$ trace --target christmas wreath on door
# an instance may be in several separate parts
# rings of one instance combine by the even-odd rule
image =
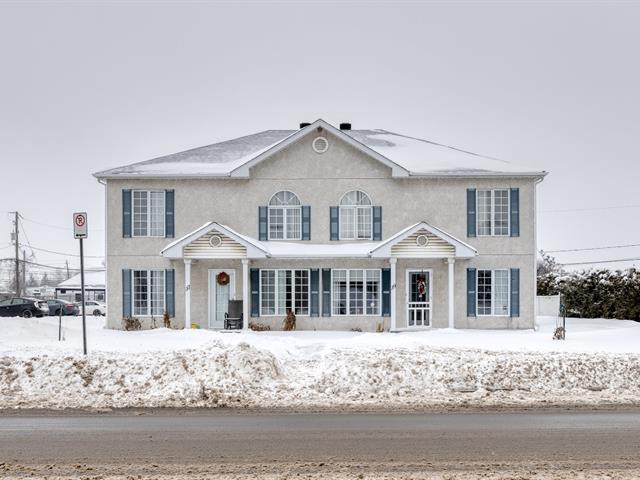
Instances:
[[[230,279],[229,274],[223,271],[223,272],[218,273],[216,277],[216,280],[219,285],[224,286],[228,284]]]

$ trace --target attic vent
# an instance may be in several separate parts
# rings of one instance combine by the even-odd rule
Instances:
[[[211,247],[215,248],[221,246],[222,242],[222,238],[220,236],[216,235],[212,235],[210,238],[209,243]]]
[[[416,240],[416,244],[421,247],[425,247],[428,246],[429,242],[429,240],[427,236],[423,234],[421,234],[417,236]]]
[[[327,151],[329,146],[327,139],[324,137],[317,137],[312,141],[312,146],[315,152],[318,153],[323,153]]]

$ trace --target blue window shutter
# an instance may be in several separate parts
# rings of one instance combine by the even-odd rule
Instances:
[[[123,316],[125,318],[131,316],[132,312],[132,296],[131,283],[132,277],[130,269],[122,269],[122,294]]]
[[[382,271],[382,317],[390,317],[391,295],[391,273],[390,268],[383,268]]]
[[[512,268],[510,271],[510,276],[511,306],[511,311],[510,313],[511,317],[519,317],[520,307],[520,299],[519,286],[520,270],[517,268]]]
[[[520,235],[519,226],[519,188],[510,188],[510,233],[512,237],[517,237]]]
[[[268,235],[267,231],[268,225],[267,226],[268,218],[268,208],[265,206],[259,206],[259,241],[268,241]]]
[[[467,191],[467,237],[476,237],[476,213],[477,209],[476,202],[476,189],[469,188]]]
[[[165,308],[171,318],[175,317],[175,269],[165,269]]]
[[[173,238],[175,233],[174,219],[175,201],[174,202],[175,196],[174,190],[165,190],[165,238]]]
[[[310,291],[311,289],[310,298],[310,316],[315,317],[319,317],[319,269],[310,269]]]
[[[250,281],[251,303],[251,317],[259,317],[259,303],[260,297],[259,274],[259,269],[255,268],[250,268]]]
[[[339,207],[330,207],[330,241],[339,241]]]
[[[310,240],[310,226],[311,228],[310,219],[310,206],[302,206],[302,240]]]
[[[372,237],[374,241],[380,241],[382,238],[382,220],[381,216],[382,206],[374,206],[372,210],[373,210],[373,233]]]
[[[472,317],[476,316],[476,268],[467,268],[467,316]]]
[[[323,295],[322,304],[322,316],[326,317],[331,315],[331,269],[322,269],[322,297]]]
[[[123,220],[123,238],[131,238],[132,234],[131,228],[132,224],[132,194],[131,190],[127,189],[122,191]]]

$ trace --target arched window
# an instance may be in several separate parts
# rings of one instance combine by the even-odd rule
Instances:
[[[372,239],[372,208],[371,201],[367,194],[361,191],[350,191],[345,194],[340,201],[339,210],[340,223],[339,230],[341,240],[351,240]]]
[[[269,240],[301,240],[301,206],[298,197],[293,193],[289,191],[280,191],[273,195],[269,203],[268,210],[268,224]]]

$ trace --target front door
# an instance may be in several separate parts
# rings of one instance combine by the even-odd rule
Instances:
[[[209,272],[209,290],[208,327],[211,329],[220,329],[224,328],[224,323],[225,315],[228,311],[228,302],[235,299],[235,270],[231,269],[211,269]]]
[[[427,270],[407,270],[407,324],[409,328],[418,327],[427,327],[431,325],[432,287],[431,283],[432,281],[431,271]]]

